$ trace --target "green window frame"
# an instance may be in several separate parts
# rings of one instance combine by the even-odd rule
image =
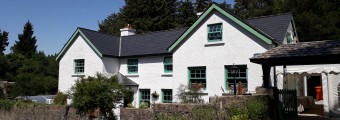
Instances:
[[[75,59],[74,62],[74,73],[77,74],[83,74],[85,70],[85,60],[83,59]]]
[[[236,76],[235,75],[236,85],[240,80],[243,83],[244,87],[244,88],[248,89],[248,70],[247,65],[234,65],[237,66],[238,68],[238,72]],[[228,65],[226,66],[225,67],[226,83],[226,88],[229,89],[233,89],[234,81],[234,77],[231,73],[231,68],[233,65]],[[232,88],[229,88],[230,87]]]
[[[138,59],[128,59],[127,62],[128,74],[134,74],[138,73]]]
[[[144,102],[148,103],[149,107],[150,105],[150,89],[140,89],[139,102],[140,103]]]
[[[208,42],[221,41],[222,41],[222,23],[218,23],[216,24],[209,24],[208,27]]]
[[[189,67],[188,70],[189,84],[190,88],[192,84],[201,84],[205,90],[206,86],[206,67]]]
[[[164,57],[164,63],[163,61],[164,65],[164,72],[167,73],[171,73],[173,70],[173,61],[172,57]]]
[[[172,95],[172,89],[162,89],[162,102],[165,103],[172,103],[172,98],[173,100]]]

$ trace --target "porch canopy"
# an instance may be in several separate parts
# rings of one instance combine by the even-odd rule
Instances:
[[[265,52],[261,54],[255,54],[254,57],[250,58],[250,61],[254,63],[260,64],[262,65],[263,73],[263,87],[270,87],[270,68],[273,66],[299,65],[304,65],[327,64],[339,64],[340,62],[340,40],[325,40],[323,41],[303,42],[295,44],[286,44],[272,49]]]

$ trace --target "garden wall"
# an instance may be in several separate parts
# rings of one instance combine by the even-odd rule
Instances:
[[[77,114],[76,115],[76,110],[74,108],[70,108],[67,113],[66,111],[66,107],[64,106],[27,106],[23,107],[14,107],[9,110],[6,110],[0,109],[0,120],[86,120],[86,117],[83,117]]]
[[[272,99],[267,95],[238,95],[236,96],[223,96],[209,97],[209,104],[179,104],[175,103],[169,104],[153,104],[153,107],[150,109],[139,109],[125,108],[121,108],[120,115],[120,119],[122,120],[149,119],[186,119],[196,119],[195,116],[199,119],[205,118],[209,119],[213,118],[214,119],[229,119],[227,112],[225,108],[227,108],[233,105],[243,105],[249,101],[259,99],[264,102],[265,106],[267,106],[269,112],[274,112],[273,108],[270,107],[272,103]],[[270,118],[275,118],[275,113],[268,113]],[[168,117],[171,116],[171,118]]]

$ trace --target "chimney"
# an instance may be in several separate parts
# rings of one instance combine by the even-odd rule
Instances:
[[[136,33],[135,34],[136,30],[134,29],[128,24],[127,26],[121,29],[120,28],[121,34],[121,36],[126,36],[135,35]]]

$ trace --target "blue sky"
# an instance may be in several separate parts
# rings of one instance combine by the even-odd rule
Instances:
[[[1,10],[0,11],[1,16],[0,21],[0,30],[9,32],[9,45],[6,49],[5,53],[10,53],[10,47],[18,40],[17,36],[22,33],[24,24],[29,20],[33,24],[34,30],[34,34],[36,37],[38,46],[37,51],[43,51],[47,54],[51,54],[58,53],[76,29],[78,27],[82,27],[94,30],[98,30],[98,22],[103,20],[109,15],[116,12],[119,12],[119,9],[125,4],[124,0],[2,0],[0,6]],[[213,0],[219,3],[224,1],[222,0]],[[227,3],[231,3],[235,0],[227,0]]]

